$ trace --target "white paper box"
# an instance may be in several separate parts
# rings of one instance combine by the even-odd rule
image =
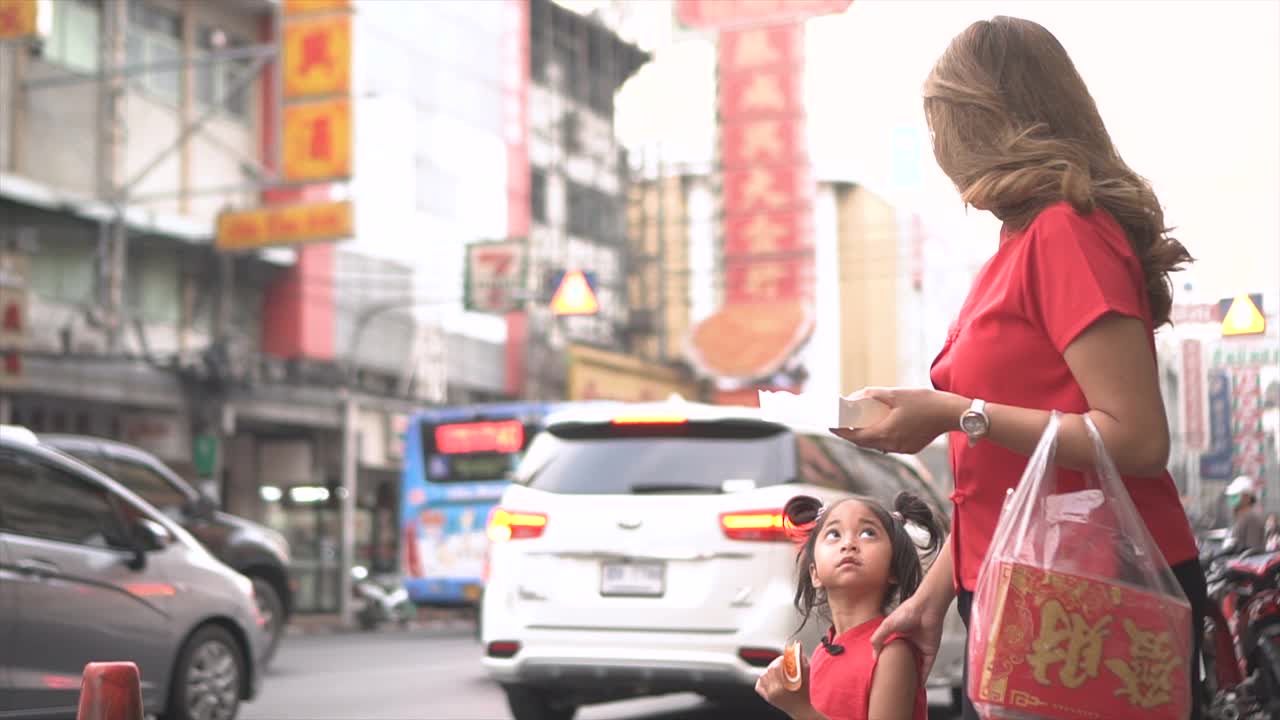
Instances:
[[[880,401],[868,397],[856,398],[821,395],[813,393],[792,393],[785,391],[762,391],[758,392],[759,405],[766,419],[781,423],[804,426],[863,428],[875,424],[889,412],[889,407]]]

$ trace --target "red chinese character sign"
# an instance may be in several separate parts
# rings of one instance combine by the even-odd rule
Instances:
[[[283,70],[285,98],[291,99],[350,93],[351,43],[351,16],[344,14],[293,20],[284,27]]]
[[[843,12],[850,0],[679,0],[676,11],[683,24],[718,31],[717,66],[723,218],[723,307],[693,329],[689,356],[706,374],[725,379],[758,380],[778,372],[812,334],[815,274],[812,223],[813,182],[805,136],[805,110],[803,98],[804,20],[815,15]]]
[[[852,0],[676,0],[676,14],[681,23],[692,28],[721,30],[747,26],[759,26],[772,23],[791,22],[826,14],[839,14],[849,7]]]
[[[350,112],[351,104],[347,97],[333,100],[290,104],[284,110],[284,139],[283,178],[293,182],[313,182],[350,177],[352,165],[351,155],[352,133]]]
[[[42,22],[41,15],[48,15],[49,5],[39,3],[35,0],[0,0],[0,41],[20,38],[33,37],[40,33],[42,26],[47,29],[49,22]]]
[[[292,0],[285,5],[281,37],[282,50],[281,175],[286,182],[302,184],[335,182],[349,179],[352,169],[352,104],[350,100],[352,49],[350,3],[346,0]]]

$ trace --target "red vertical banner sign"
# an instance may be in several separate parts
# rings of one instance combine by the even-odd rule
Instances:
[[[806,141],[803,94],[804,26],[800,18],[764,27],[739,26],[719,31],[717,53],[717,95],[720,135],[722,222],[722,307],[693,330],[689,355],[702,372],[720,379],[762,380],[781,370],[813,331],[814,259],[812,224],[813,185]]]
[[[813,304],[813,252],[811,226],[811,180],[804,134],[803,71],[803,24],[798,23],[720,32],[717,56],[719,111],[721,125],[720,150],[723,171],[724,305],[786,301]]]
[[[702,373],[720,379],[760,382],[781,371],[813,331],[815,263],[812,224],[813,183],[805,138],[805,110],[803,98],[804,21],[817,15],[843,13],[852,0],[675,0],[676,17],[686,26],[718,32],[717,71],[722,173],[723,239],[722,308],[693,328],[688,355]]]
[[[507,163],[507,237],[512,238],[528,238],[531,224],[528,102],[530,79],[529,53],[530,33],[530,0],[504,0],[502,81],[503,87],[503,123]],[[528,326],[528,319],[524,310],[506,314],[507,332],[505,375],[505,390],[508,395],[519,396],[524,392]]]
[[[1262,391],[1260,373],[1258,367],[1233,368],[1233,411],[1232,416],[1235,474],[1246,475],[1257,481],[1265,463],[1265,447],[1262,420]]]
[[[1183,429],[1184,442],[1187,449],[1201,453],[1209,448],[1206,426],[1206,412],[1202,342],[1195,339],[1186,339],[1181,342],[1182,361]]]

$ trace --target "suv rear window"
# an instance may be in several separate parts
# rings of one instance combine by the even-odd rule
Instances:
[[[563,424],[541,433],[532,443],[516,474],[515,482],[543,491],[567,494],[649,494],[720,493],[726,490],[779,485],[794,477],[794,448],[789,431],[782,426],[752,421],[622,425],[592,424]]]

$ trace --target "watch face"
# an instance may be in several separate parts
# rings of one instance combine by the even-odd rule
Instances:
[[[961,427],[963,431],[969,434],[981,433],[985,428],[985,424],[982,417],[976,414],[969,414],[961,418]]]

